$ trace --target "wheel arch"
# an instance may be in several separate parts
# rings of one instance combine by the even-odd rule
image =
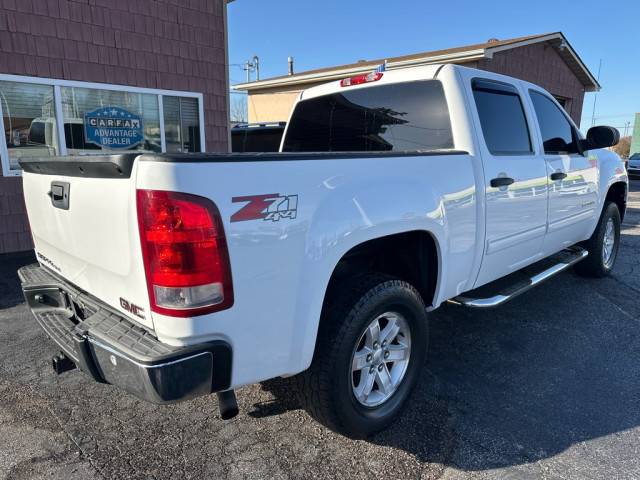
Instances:
[[[309,292],[307,300],[298,302],[298,314],[292,338],[292,365],[297,365],[291,374],[298,373],[309,367],[317,344],[318,334],[321,324],[322,312],[331,296],[331,288],[341,279],[364,272],[380,273],[390,275],[410,283],[419,293],[425,305],[430,306],[439,294],[439,288],[445,280],[446,272],[442,270],[441,260],[443,247],[438,233],[420,229],[413,229],[372,237],[353,244],[336,256],[331,263],[332,267],[323,274],[320,280],[313,273],[309,273],[300,281],[302,286],[310,275],[317,278],[312,284],[314,292]],[[418,268],[425,264],[427,268]]]
[[[627,204],[627,197],[628,185],[624,182],[617,182],[610,185],[605,198],[605,202],[610,201],[617,205],[620,216],[620,220],[623,221],[626,210]]]
[[[387,274],[396,277],[413,285],[423,298],[425,305],[431,305],[435,295],[439,270],[438,253],[435,239],[428,231],[409,231],[366,241],[355,246],[345,253],[336,265],[330,277],[327,293],[331,286],[346,277],[367,272]],[[327,299],[326,291],[323,306]]]
[[[430,306],[436,297],[438,285],[443,274],[440,263],[440,253],[436,237],[430,232],[422,230],[412,230],[379,237],[364,241],[352,247],[342,255],[335,265],[328,280],[324,293],[319,317],[314,329],[310,332],[313,336],[311,345],[315,351],[322,320],[322,314],[332,296],[333,288],[342,282],[346,278],[355,276],[363,273],[382,274],[393,276],[410,284],[417,290],[426,306]],[[303,363],[306,367],[311,361],[313,351],[305,353]]]

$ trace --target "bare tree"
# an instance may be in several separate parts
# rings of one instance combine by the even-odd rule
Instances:
[[[230,106],[230,121],[240,123],[247,123],[247,105],[245,96],[236,96],[231,99]]]
[[[626,137],[622,137],[617,145],[616,145],[611,149],[623,158],[628,158],[630,153],[631,139],[631,135]]]

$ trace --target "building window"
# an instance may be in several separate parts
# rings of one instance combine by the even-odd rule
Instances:
[[[61,91],[61,98],[67,154],[71,155],[98,150],[103,151],[162,151],[161,147],[158,96],[152,94],[73,87],[63,87]],[[139,123],[135,124],[130,121],[137,118]]]
[[[569,113],[571,109],[572,105],[572,99],[564,97],[556,96],[554,96],[555,99],[565,111],[565,112]]]
[[[61,155],[83,155],[122,152],[200,152],[204,143],[201,132],[201,121],[203,117],[202,94],[78,82],[7,75],[0,75],[0,111],[2,115],[6,140],[5,144],[0,144],[0,157],[3,176],[21,176],[19,159],[23,157],[45,157]]]
[[[5,170],[14,171],[20,171],[18,160],[23,157],[45,157],[54,156],[59,154],[58,136],[55,125],[55,112],[53,86],[3,81],[0,84],[0,101],[3,114],[3,120],[6,144],[6,161],[2,163]]]

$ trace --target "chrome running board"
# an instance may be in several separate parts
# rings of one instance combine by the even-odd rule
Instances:
[[[488,284],[448,300],[449,303],[475,308],[492,308],[501,305],[570,267],[588,256],[588,251],[576,246],[572,246],[547,259],[543,260],[524,269]],[[548,265],[551,259],[552,264]]]

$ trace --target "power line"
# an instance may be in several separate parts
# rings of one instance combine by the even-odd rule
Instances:
[[[629,113],[631,114],[621,114],[603,115],[599,115],[594,118],[596,119],[607,118],[626,117],[633,117],[637,114],[633,113]],[[589,117],[588,116],[583,116],[580,118],[584,119]]]

